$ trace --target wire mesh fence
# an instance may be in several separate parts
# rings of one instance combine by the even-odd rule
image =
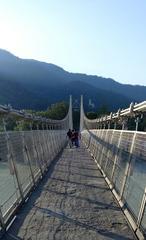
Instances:
[[[64,146],[66,142],[66,131],[62,130],[32,130],[34,131],[16,132],[10,132],[0,133],[0,229],[5,226],[6,222],[15,210],[20,203],[24,200],[28,193],[31,189],[42,176],[45,172],[50,164],[52,160],[61,150]]]
[[[84,130],[82,133],[82,138],[86,145],[90,150],[99,165],[112,184],[114,188],[125,205],[131,214],[135,222],[146,235],[146,189],[146,133],[144,132],[129,131],[109,129],[99,129],[97,130],[93,129],[91,130]]]

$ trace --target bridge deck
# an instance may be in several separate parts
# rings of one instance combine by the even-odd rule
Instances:
[[[56,162],[54,162],[46,176],[32,195],[20,212],[15,221],[4,238],[11,240],[15,239],[44,240],[75,240],[118,239],[126,240],[135,239],[131,230],[126,221],[124,216],[104,180],[94,161],[83,146],[78,149],[73,148],[73,149],[66,148]]]

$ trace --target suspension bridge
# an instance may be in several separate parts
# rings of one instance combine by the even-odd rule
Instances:
[[[80,116],[80,127],[81,139],[79,148],[69,148],[68,141],[66,136],[67,130],[73,128],[72,119],[72,99],[70,96],[70,102],[67,116],[62,120],[53,120],[36,116],[4,106],[0,106],[0,119],[3,125],[3,130],[0,134],[0,238],[3,240],[17,239],[34,240],[44,239],[55,240],[80,240],[112,239],[119,240],[146,239],[146,132],[138,131],[139,116],[146,112],[146,102],[135,104],[131,104],[129,108],[111,114],[94,120],[89,120],[85,115],[83,105],[83,97],[81,97]],[[7,117],[18,119],[18,125],[22,120],[28,122],[30,129],[27,131],[9,131],[7,128]],[[135,118],[136,129],[133,131],[127,129],[127,118]]]

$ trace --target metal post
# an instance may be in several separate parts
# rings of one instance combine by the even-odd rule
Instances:
[[[96,147],[97,149],[96,143],[96,139],[94,139],[95,145],[94,143],[93,155],[95,158],[96,154]],[[97,132],[95,132],[95,137],[97,137]],[[98,131],[97,129],[96,131]]]
[[[99,138],[100,139],[102,139],[104,133],[104,129],[100,129]],[[99,159],[99,156],[100,152],[97,148],[96,155],[97,162],[99,162],[98,157]],[[99,147],[102,148],[102,146]]]
[[[53,155],[53,159],[54,158],[56,153],[55,154],[54,142],[55,140],[54,139],[53,126],[51,124],[51,147]]]
[[[102,165],[102,161],[105,150],[106,147],[103,145],[102,148],[101,155],[99,159],[99,165],[101,166]],[[104,129],[105,132],[106,130],[105,137],[104,141],[106,144],[107,137],[108,139],[108,134],[109,130],[107,130]]]
[[[89,133],[89,139],[87,147],[87,149],[90,148],[91,139],[91,135]]]
[[[98,161],[100,165],[100,161],[102,157],[104,146],[102,144],[101,155],[99,157],[100,151],[98,155],[99,161]],[[105,124],[106,126],[105,122],[104,124],[103,127],[104,125],[103,129],[100,130],[102,131],[101,134],[100,138],[101,140],[103,136],[105,131]],[[102,135],[102,133],[103,133],[103,134]],[[105,137],[106,137],[106,136],[105,135]]]
[[[122,130],[124,130],[125,126],[125,121],[123,119],[122,124]]]
[[[40,133],[38,132],[39,130],[39,126],[37,123],[37,129],[38,141],[40,146],[41,152],[41,159],[43,164],[43,168],[45,164],[45,167],[47,167],[47,163],[46,162],[43,158],[43,156],[45,156],[44,150],[42,144],[40,140]]]
[[[1,205],[0,208],[0,225],[4,231],[5,228],[5,225],[3,216],[1,208]]]
[[[49,155],[50,150],[48,144],[49,140],[48,142],[48,133],[49,129],[48,128],[48,124],[46,122],[46,126],[47,136],[47,142],[46,142],[48,153]]]
[[[58,147],[56,139],[57,141],[56,132],[55,130],[54,140],[55,152],[55,157],[58,152],[58,148],[57,150]]]
[[[50,140],[51,138],[50,143],[51,146],[50,147],[51,151],[50,154],[52,158],[51,161],[53,158],[55,153],[54,150],[53,141],[52,143],[53,139],[52,130],[52,125],[49,126],[50,132]]]
[[[122,130],[126,130],[127,128],[127,123],[128,119],[123,119],[122,124]]]
[[[49,157],[50,151],[50,145],[47,144],[49,143],[48,136],[48,125],[46,124],[47,138],[45,138],[45,142],[47,154],[47,159]]]
[[[23,131],[22,136],[24,140],[24,145],[25,143],[24,148],[24,150],[26,154],[26,156],[29,166],[32,179],[33,183],[33,185],[37,184],[35,183],[35,179],[32,168],[31,164],[31,160],[28,148],[26,143],[25,138],[24,132]]]
[[[116,166],[117,161],[118,159],[118,155],[117,155],[120,147],[122,136],[123,130],[121,130],[118,142],[117,147],[117,149],[114,159],[113,167],[111,175],[111,179],[113,179],[114,173]]]
[[[122,185],[120,194],[121,198],[122,198],[125,188],[126,183],[129,173],[131,165],[132,157],[132,155],[133,151],[136,138],[136,136],[137,132],[135,132],[133,136],[131,147],[130,149],[128,161],[125,169],[124,177]]]
[[[45,156],[44,154],[45,159],[46,159],[48,154],[47,151],[48,153],[47,149],[47,145],[45,135],[44,123],[42,121],[42,132],[43,136],[42,134],[43,140],[44,144],[43,142],[44,150]],[[46,161],[47,161],[48,160],[46,160]],[[47,163],[47,165],[48,165],[48,164]]]
[[[140,210],[138,216],[137,225],[140,226],[141,224],[141,222],[143,218],[145,212],[146,206],[146,188],[145,188],[142,201],[141,204]]]
[[[140,123],[140,118],[138,117],[135,119],[136,127],[135,131],[138,131],[139,121]]]
[[[30,122],[30,128],[32,139],[33,147],[33,151],[36,152],[37,160],[38,165],[41,173],[41,176],[43,176],[43,173],[40,161],[38,152],[36,144],[35,145],[34,134],[32,129],[32,125]]]
[[[52,157],[52,144],[50,140],[51,136],[51,131],[48,130],[51,130],[51,126],[48,126],[47,124],[47,144],[48,150],[49,160],[51,155]]]
[[[111,147],[110,149],[108,149],[107,155],[107,159],[105,164],[104,171],[105,171],[108,163],[110,151],[112,151]],[[114,136],[115,130],[115,128],[112,133],[112,136],[110,142],[109,142],[111,146]]]

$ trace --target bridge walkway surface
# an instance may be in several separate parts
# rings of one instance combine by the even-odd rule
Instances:
[[[29,240],[91,240],[101,239],[128,240],[135,239],[134,235],[127,222],[124,215],[107,185],[95,162],[85,147],[82,145],[79,149],[74,148],[70,149],[69,147],[65,148],[58,158],[54,160],[54,161],[46,175],[32,194],[26,204],[24,204],[15,220],[3,238],[3,240],[20,240],[22,239]]]

